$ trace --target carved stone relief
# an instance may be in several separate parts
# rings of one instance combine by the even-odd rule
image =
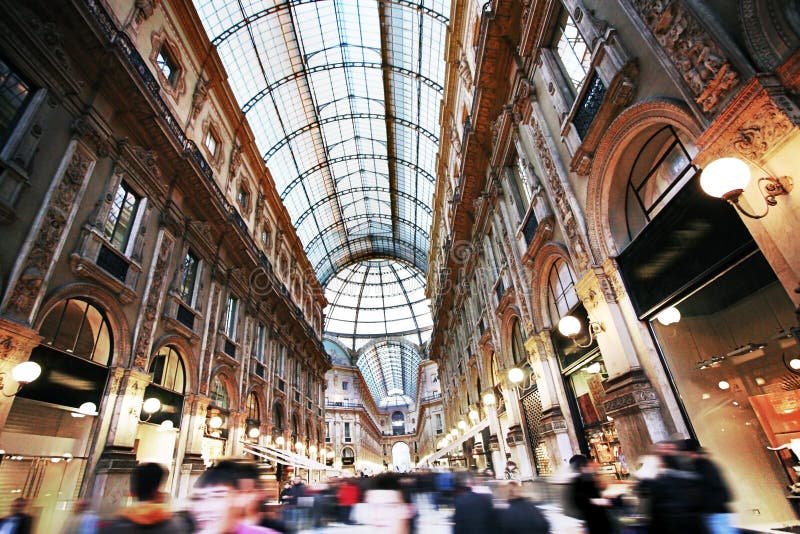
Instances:
[[[169,261],[174,242],[174,238],[164,231],[151,276],[151,284],[148,293],[136,344],[133,352],[134,356],[133,368],[144,371],[146,367],[152,343],[154,331],[161,306],[168,276]]]
[[[695,96],[695,100],[705,114],[710,115],[716,111],[718,104],[728,96],[733,88],[740,84],[739,75],[730,63],[725,53],[707,32],[698,18],[681,0],[629,0],[643,21],[650,30],[683,79],[685,84]]]
[[[208,381],[211,363],[213,359],[216,334],[216,330],[213,326],[217,313],[221,290],[220,284],[214,284],[213,292],[209,314],[209,325],[212,325],[208,330],[207,334],[206,347],[201,364],[203,371],[200,377],[199,390],[201,395],[208,395]]]
[[[590,262],[588,251],[583,236],[567,199],[567,193],[563,185],[546,140],[538,122],[532,121],[531,128],[536,148],[552,194],[557,214],[565,234],[565,239],[571,251],[574,259],[581,271],[588,269]]]
[[[41,222],[32,241],[32,245],[19,276],[6,300],[5,310],[7,314],[28,324],[32,316],[43,285],[64,239],[71,219],[77,209],[77,205],[83,190],[84,184],[96,161],[79,148],[73,155],[59,183],[53,191]]]

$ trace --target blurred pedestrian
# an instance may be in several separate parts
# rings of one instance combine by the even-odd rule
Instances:
[[[280,493],[279,499],[281,503],[286,504],[290,503],[292,496],[292,486],[291,482],[286,481]]]
[[[131,492],[136,502],[132,505],[121,510],[112,520],[101,523],[98,532],[102,534],[131,534],[143,532],[154,534],[188,534],[192,531],[192,527],[186,519],[173,513],[166,503],[165,495],[159,490],[166,474],[166,469],[159,464],[150,462],[137,465],[132,471],[130,480]]]
[[[500,534],[546,534],[550,532],[550,525],[539,508],[521,493],[521,483],[514,481],[510,481],[502,488],[504,496],[508,504],[507,508],[499,511]]]
[[[275,530],[257,525],[248,515],[254,501],[260,500],[260,494],[257,487],[259,476],[258,467],[253,462],[234,460],[222,460],[205,471],[197,480],[192,500],[192,512],[197,525],[196,534],[275,534]]]
[[[729,506],[732,496],[719,468],[708,456],[695,439],[688,439],[683,441],[683,449],[692,463],[692,467],[699,477],[699,500],[701,507],[700,512],[704,515],[705,524],[709,534],[733,534],[739,531],[731,525],[732,516]]]
[[[682,457],[675,444],[671,442],[662,442],[654,445],[654,451],[660,462],[655,478],[642,480],[636,486],[636,493],[648,503],[649,515],[648,532],[652,534],[707,534],[701,511],[699,477],[685,457]]]
[[[510,480],[521,481],[521,475],[518,467],[516,463],[512,461],[507,461],[503,476],[504,480]]]
[[[338,518],[339,522],[349,525],[354,523],[351,518],[352,507],[359,503],[360,497],[360,492],[358,486],[349,479],[343,479],[340,484],[337,491],[338,509]]]
[[[496,528],[496,516],[491,494],[473,492],[473,481],[469,473],[462,473],[463,477],[458,482],[454,499],[453,534],[484,534],[490,532]]]
[[[583,519],[588,534],[607,534],[611,532],[611,524],[606,504],[602,498],[593,467],[589,462],[586,456],[579,454],[570,458],[569,463],[576,475],[571,482],[570,491],[570,497],[571,503],[581,519]]]
[[[33,517],[25,512],[28,505],[27,499],[20,497],[12,501],[10,509],[10,514],[0,520],[0,534],[30,534],[32,531]]]
[[[59,534],[96,534],[98,527],[98,518],[96,514],[91,511],[89,500],[81,499],[74,502],[72,515],[68,519]]]

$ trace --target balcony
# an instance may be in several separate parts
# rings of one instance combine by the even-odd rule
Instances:
[[[586,135],[591,125],[598,113],[603,102],[606,92],[606,88],[596,70],[587,83],[586,89],[575,113],[572,121],[580,138],[583,139]]]

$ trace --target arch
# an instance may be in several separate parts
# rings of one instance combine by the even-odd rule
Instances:
[[[261,423],[263,414],[261,408],[262,404],[262,400],[253,387],[248,392],[245,398],[245,414],[247,420]]]
[[[173,345],[166,344],[159,347],[150,358],[150,362],[147,368],[152,380],[152,384],[185,396],[186,388],[186,373],[184,359],[181,355],[179,349]],[[155,359],[157,355],[160,359]]]
[[[162,347],[169,346],[175,347],[181,358],[184,367],[185,377],[184,394],[197,392],[199,380],[199,371],[196,358],[195,353],[190,344],[181,336],[173,334],[166,334],[154,341],[153,345],[154,349],[151,353],[148,360],[146,368],[149,369],[153,357]]]
[[[533,313],[536,324],[540,324],[544,328],[553,328],[548,311],[548,282],[550,270],[554,263],[561,259],[571,265],[570,256],[565,246],[560,243],[551,242],[544,246],[537,255],[531,270],[533,274],[531,281],[531,285],[533,296]]]
[[[392,447],[392,463],[397,471],[404,472],[410,471],[412,466],[411,463],[410,447],[405,441],[397,441]]]
[[[522,317],[519,308],[515,305],[510,305],[505,309],[501,319],[501,361],[504,368],[515,366],[514,356],[512,351],[513,331],[514,324],[520,324],[520,331],[524,341],[526,334],[522,327]]]
[[[111,294],[101,287],[93,284],[78,282],[60,287],[48,296],[38,312],[34,323],[37,333],[41,328],[42,323],[49,313],[62,301],[73,298],[85,300],[96,306],[103,314],[111,331],[112,337],[111,357],[108,363],[109,367],[118,366],[128,368],[132,364],[131,345],[131,335],[128,323],[119,302],[118,297]]]
[[[624,194],[619,199],[614,196],[626,191],[628,174],[617,172],[629,145],[639,134],[657,125],[669,125],[692,139],[696,139],[702,133],[702,127],[683,104],[668,99],[658,99],[641,102],[627,109],[616,118],[604,135],[595,154],[589,178],[586,206],[587,222],[590,246],[595,256],[600,258],[615,257],[621,252],[617,246],[610,222],[611,213],[615,207],[613,202],[624,201]]]
[[[286,411],[283,405],[279,399],[273,402],[271,417],[272,415],[272,424],[274,432],[282,432],[286,430]]]
[[[210,384],[209,391],[210,393],[213,389],[214,380],[218,378],[228,396],[229,405],[228,409],[234,411],[239,405],[238,388],[234,387],[236,383],[235,379],[232,375],[234,370],[226,364],[220,364],[213,369],[210,378]]]

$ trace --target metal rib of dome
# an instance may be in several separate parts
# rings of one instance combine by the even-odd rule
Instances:
[[[331,278],[326,288],[326,297],[329,302],[326,312],[326,334],[335,337],[349,349],[358,350],[375,339],[402,338],[415,345],[422,346],[429,339],[432,321],[428,300],[425,296],[425,275],[412,265],[390,260],[367,260],[350,265]]]
[[[416,384],[419,365],[422,359],[416,348],[411,344],[400,341],[379,341],[366,347],[357,361],[357,365],[373,397],[380,406],[385,407],[393,405],[409,404],[416,396]]]
[[[194,0],[200,18],[228,73],[230,85],[249,123],[310,260],[322,284],[354,262],[371,258],[395,258],[426,272],[436,155],[439,147],[438,122],[445,70],[443,50],[450,8],[449,0],[292,0],[281,2]]]

